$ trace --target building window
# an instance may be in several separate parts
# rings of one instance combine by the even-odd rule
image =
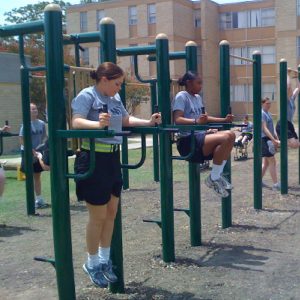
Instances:
[[[272,8],[261,9],[261,25],[262,27],[273,26],[275,25],[275,10],[276,9]]]
[[[156,8],[155,4],[148,4],[148,24],[155,24],[156,22]]]
[[[262,46],[261,48],[262,60],[262,64],[275,64],[276,60],[275,53],[275,46]]]
[[[129,25],[137,25],[137,7],[135,6],[130,6],[128,9],[129,21]]]
[[[248,11],[248,27],[250,28],[261,27],[261,10],[259,9],[255,9],[257,10],[252,10]]]
[[[201,11],[202,10],[198,9],[194,11],[194,27],[197,28],[201,27]]]
[[[240,84],[242,85],[231,85],[230,89],[231,97],[231,101],[236,102],[248,102],[253,101],[252,92],[252,85],[244,84]]]
[[[297,6],[297,10],[296,8],[297,12],[297,16],[300,16],[300,0],[297,0],[297,5],[296,3]]]
[[[96,13],[96,30],[99,30],[100,28],[100,24],[99,24],[101,20],[101,19],[105,17],[105,11],[103,10],[97,10]]]
[[[82,48],[85,50],[81,52],[81,57],[82,63],[84,66],[88,66],[89,64],[89,48]]]
[[[276,98],[276,88],[275,84],[271,83],[267,83],[269,84],[262,84],[262,98],[268,97],[270,100],[274,101]]]
[[[232,15],[232,28],[247,28],[247,12],[245,11],[241,11],[239,12],[233,12]]]
[[[86,32],[88,31],[88,27],[87,12],[80,12],[80,32]]]
[[[239,48],[231,48],[230,51],[231,52],[230,54],[241,57],[247,57],[247,48],[243,47]],[[236,58],[231,57],[231,64],[234,65],[242,65],[247,63],[246,61]]]
[[[231,12],[227,12],[229,13],[221,13],[220,16],[220,28],[223,29],[228,29],[232,28],[232,16]]]

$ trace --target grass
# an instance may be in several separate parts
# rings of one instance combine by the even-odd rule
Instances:
[[[17,181],[16,176],[16,171],[6,171],[6,182],[5,189],[2,201],[0,203],[0,224],[7,223],[18,220],[23,223],[34,222],[34,218],[28,218],[26,214],[26,200],[25,181]],[[147,148],[147,158],[144,165],[140,168],[136,170],[130,170],[129,173],[130,188],[134,188],[136,189],[147,186],[149,184],[153,183],[153,166],[152,161],[153,153],[152,148]],[[182,180],[188,177],[187,163],[180,161],[174,161],[173,166],[174,181]],[[42,177],[42,193],[46,201],[50,203],[51,195],[50,176],[50,172],[43,172]],[[140,149],[129,151],[129,163],[136,164],[140,159]],[[69,180],[70,196],[71,201],[76,201],[75,190],[75,185],[73,180]],[[69,159],[69,168],[70,172],[73,172],[73,167],[74,159]],[[9,158],[6,156],[1,156],[1,159]],[[174,146],[174,154],[177,153]]]

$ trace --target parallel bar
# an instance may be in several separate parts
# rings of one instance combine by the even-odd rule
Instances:
[[[9,25],[0,27],[0,37],[5,37],[21,35],[37,33],[45,31],[44,30],[44,21],[42,20],[37,20],[39,21],[34,21],[26,23],[17,24],[13,25]]]
[[[254,63],[253,64],[253,121],[254,125],[253,130],[253,148],[254,158],[253,167],[254,201],[254,209],[262,209],[262,164],[261,149],[262,145],[261,136],[262,125],[261,118],[262,114],[261,101],[261,78],[262,74],[261,65],[261,55],[258,51],[253,54]]]
[[[81,33],[75,34],[70,34],[66,39],[66,36],[62,44],[66,45],[75,44],[73,45],[87,43],[92,43],[101,41],[101,39],[99,35],[99,31],[96,31],[94,32]]]
[[[249,62],[254,63],[254,60],[249,58],[239,56],[230,54],[229,56],[233,58],[239,59],[244,61],[248,61]]]
[[[184,51],[179,51],[175,52],[170,52],[169,55],[169,60],[179,60],[186,59],[186,52]],[[154,55],[149,55],[147,59],[148,59],[149,63],[150,62],[156,61],[156,56]]]
[[[175,260],[174,226],[173,197],[173,181],[172,158],[171,160],[172,152],[172,147],[170,138],[168,133],[164,132],[160,132],[159,136],[160,140],[160,170],[161,178],[160,177],[161,202],[162,242],[163,248],[163,260],[166,262],[171,262]],[[171,123],[170,92],[170,75],[168,55],[169,51],[168,39],[166,35],[163,34],[159,34],[156,39],[157,73],[158,103],[162,116],[162,126],[164,126]]]
[[[228,108],[230,105],[230,66],[229,47],[229,43],[222,41],[220,44],[220,94],[221,116],[224,117],[228,114]],[[225,198],[222,198],[222,228],[227,228],[232,226],[232,204],[231,191],[229,191],[229,196]],[[229,182],[231,182],[231,159],[229,158],[225,166],[224,170],[224,174]]]
[[[116,49],[118,57],[119,56],[124,56],[141,55],[145,55],[152,54],[156,53],[156,47],[154,46],[134,46],[136,47],[120,48]]]
[[[288,130],[287,119],[287,62],[284,58],[280,62],[280,138],[281,142],[280,149],[280,167],[281,189],[281,194],[288,194],[288,155],[287,140],[288,136],[287,134]]]
[[[111,259],[113,264],[116,268],[115,272],[118,278],[118,281],[109,285],[110,291],[114,293],[125,293],[124,281],[123,260],[123,254],[122,231],[122,221],[121,200],[120,196],[118,209],[114,225],[114,229],[111,246]],[[111,62],[116,63],[117,58],[116,53],[116,35],[115,24],[113,20],[109,18],[103,18],[100,23],[100,37],[103,42],[100,46],[101,59],[101,63],[106,62]]]
[[[58,129],[66,130],[66,110],[64,96],[64,75],[62,29],[62,13],[60,7],[55,4],[50,4],[46,6],[44,15],[45,21],[45,46],[47,74],[47,85],[49,138],[51,169],[50,175],[51,181],[51,189],[52,211],[55,261],[58,290],[58,295],[60,300],[76,300],[73,265],[70,215],[68,181],[65,175],[67,172],[67,144],[65,139],[61,139],[55,134]]]

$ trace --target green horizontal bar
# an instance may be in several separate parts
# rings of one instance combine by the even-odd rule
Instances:
[[[169,60],[177,60],[186,59],[186,52],[184,51],[180,51],[176,52],[170,52],[169,55]],[[156,61],[156,57],[155,55],[151,55],[148,57],[148,61]]]
[[[111,137],[115,136],[115,131],[111,130],[87,130],[83,129],[85,130],[57,130],[57,136],[64,138],[104,138]]]
[[[92,32],[82,33],[74,34],[70,34],[70,38],[65,38],[63,42],[64,45],[74,44],[78,43],[79,44],[86,43],[99,42],[100,40],[100,35],[99,31],[96,31]]]
[[[166,125],[165,128],[172,128],[185,131],[190,131],[194,130],[192,131],[205,130],[210,129],[210,126],[208,125]]]
[[[145,55],[152,54],[156,53],[156,46],[134,46],[136,47],[121,48],[117,48],[117,55],[120,56],[124,56],[141,55]]]
[[[45,31],[44,30],[44,22],[41,20],[37,20],[39,21],[34,21],[30,22],[4,26],[0,27],[0,37],[6,37],[20,35],[36,33]]]
[[[123,130],[130,131],[132,133],[151,134],[158,133],[159,129],[159,127],[124,127]]]
[[[0,137],[10,137],[19,136],[19,134],[17,133],[4,132],[0,132]]]

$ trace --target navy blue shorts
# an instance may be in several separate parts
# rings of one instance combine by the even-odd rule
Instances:
[[[76,181],[76,193],[79,201],[85,201],[93,205],[104,205],[108,203],[112,195],[116,197],[120,197],[123,183],[121,170],[120,157],[120,151],[109,153],[95,152],[96,158],[94,173],[87,179]],[[87,172],[89,168],[90,156],[90,151],[82,149],[76,155],[74,166],[74,170],[76,174],[83,174]]]
[[[298,139],[298,137],[293,124],[289,121],[287,121],[288,123],[288,139],[289,139],[293,138]],[[276,131],[279,138],[280,140],[280,120],[279,120],[276,125]]]
[[[204,132],[198,132],[200,133],[195,133],[194,137],[195,139],[195,150],[194,154],[189,160],[190,162],[197,163],[201,163],[201,164],[205,161],[214,159],[213,158],[213,154],[211,154],[207,156],[204,155],[202,150],[205,140],[206,133]],[[177,148],[181,156],[186,156],[190,153],[191,149],[191,135],[186,136],[182,137],[177,141]]]

